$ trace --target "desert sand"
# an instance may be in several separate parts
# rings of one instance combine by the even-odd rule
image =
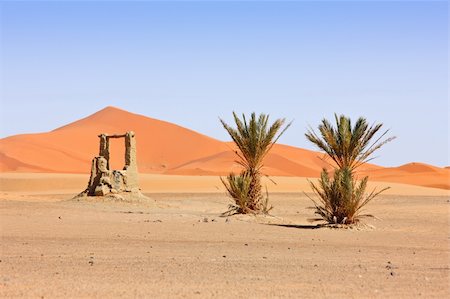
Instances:
[[[130,130],[136,131],[139,172],[148,174],[197,175],[227,175],[230,171],[239,172],[240,168],[235,162],[234,146],[229,142],[223,142],[171,123],[128,112],[114,107],[107,107],[92,115],[47,133],[15,135],[0,140],[0,172],[74,173],[84,174],[89,172],[91,160],[98,152],[98,133],[123,133]],[[450,190],[450,169],[419,163],[410,163],[402,166],[389,168],[370,164],[363,165],[360,169],[362,175],[368,175],[372,180],[416,185]],[[266,159],[264,173],[273,176],[304,177],[318,177],[323,167],[329,167],[329,162],[323,160],[323,154],[317,152],[285,145],[276,144]],[[124,148],[122,140],[113,140],[111,146],[112,155],[111,160],[113,169],[121,169],[123,165]]]
[[[88,175],[64,174],[1,173],[0,180],[1,255],[0,260],[0,297],[52,298],[57,297],[83,298],[126,297],[167,298],[268,298],[327,298],[443,298],[449,295],[450,256],[449,243],[449,190],[392,183],[389,191],[369,204],[366,211],[375,215],[377,219],[368,218],[362,230],[318,228],[307,220],[312,217],[311,202],[302,192],[308,190],[308,182],[305,178],[275,177],[276,186],[271,184],[272,217],[239,216],[219,217],[230,202],[219,183],[218,176],[174,176],[147,174],[141,175],[141,190],[153,200],[138,204],[110,202],[76,202],[68,200],[85,187]],[[372,186],[383,187],[382,183],[374,182]]]
[[[4,197],[9,196],[35,194],[41,195],[50,194],[75,194],[84,190],[89,179],[89,174],[27,173],[0,173],[0,190]],[[219,176],[193,176],[149,174],[139,174],[140,187],[144,193],[213,193],[226,194]],[[368,189],[382,189],[386,187],[391,187],[383,194],[392,195],[417,196],[450,196],[450,190],[435,188],[431,188],[399,183],[390,183],[374,181],[369,183]],[[270,193],[299,193],[310,192],[309,181],[315,182],[317,178],[289,177],[283,177],[271,176],[270,179],[264,177],[262,184],[267,188]]]
[[[92,115],[47,133],[18,135],[0,139],[0,297],[53,298],[113,298],[124,297],[157,298],[344,298],[441,298],[450,296],[450,256],[449,241],[450,169],[415,163],[389,168],[367,163],[359,169],[359,176],[368,175],[371,179],[369,188],[392,187],[367,206],[366,211],[378,218],[368,218],[362,227],[350,229],[335,229],[320,227],[307,220],[314,217],[309,184],[316,181],[321,169],[328,165],[320,153],[286,145],[276,145],[265,161],[264,173],[271,175],[271,179],[264,178],[274,208],[269,216],[242,216],[220,217],[230,203],[219,177],[232,171],[239,172],[232,145],[173,124],[131,113],[112,107],[108,107]],[[91,160],[98,152],[98,133],[123,133],[130,130],[136,131],[141,191],[151,199],[137,203],[70,200],[87,186]],[[112,169],[122,169],[124,149],[123,143],[112,141]]]

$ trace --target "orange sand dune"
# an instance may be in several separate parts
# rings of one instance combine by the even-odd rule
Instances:
[[[166,122],[131,113],[114,107],[108,107],[92,115],[47,133],[15,135],[0,140],[0,172],[9,172],[89,173],[91,159],[98,154],[98,133],[121,133],[131,130],[135,131],[137,136],[138,164],[140,172],[183,175],[225,175],[231,171],[238,173],[240,168],[236,161],[233,143],[220,141],[179,126]],[[318,177],[322,168],[329,167],[331,161],[324,160],[324,154],[290,146],[276,144],[265,160],[264,174],[277,176]],[[379,181],[396,182],[437,188],[450,189],[449,169],[417,163],[413,163],[394,168],[385,168],[367,163],[360,168],[361,173]],[[111,140],[111,164],[114,169],[123,168],[124,152],[123,140]]]
[[[107,107],[93,115],[47,133],[20,135],[5,138],[0,141],[1,171],[42,172],[85,173],[89,171],[91,159],[98,154],[98,134],[103,132],[108,133],[120,133],[131,130],[135,131],[137,135],[137,146],[140,171],[146,173],[159,173],[185,162],[227,150],[227,146],[222,142],[173,124],[130,113],[113,107]],[[123,154],[124,150],[123,141],[114,139],[111,147],[113,168],[122,168],[124,159]]]
[[[276,144],[268,155],[264,163],[263,172],[269,175],[282,176],[318,177],[323,168],[330,168],[331,162],[326,160],[324,155],[320,153],[290,146],[280,144]],[[230,172],[239,173],[242,168],[235,162],[237,158],[233,150],[232,143],[228,143],[230,150],[185,163],[164,173],[168,174],[193,175],[225,175]],[[371,164],[365,164],[360,167],[363,171],[382,169],[382,167]]]
[[[236,161],[236,156],[234,152],[230,151],[226,151],[215,155],[189,162],[173,169],[167,171],[166,174],[199,175],[225,175],[230,172],[239,173],[242,169]],[[282,156],[275,150],[267,156],[263,170],[264,173],[276,176],[291,176],[316,177],[320,172],[320,168],[316,167],[314,169],[295,162],[287,158]]]
[[[450,189],[450,169],[445,168],[441,168],[421,163],[410,163],[398,167],[388,168],[384,168],[368,171],[363,171],[362,174],[368,175],[372,180],[391,182],[410,184],[434,188]]]

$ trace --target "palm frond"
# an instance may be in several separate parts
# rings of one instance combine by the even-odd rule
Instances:
[[[320,137],[311,127],[305,135],[308,140],[317,146],[321,150],[325,152],[336,164],[337,168],[349,168],[353,170],[369,160],[369,158],[375,151],[379,149],[387,143],[395,139],[397,137],[390,137],[383,140],[389,129],[382,133],[380,137],[371,142],[376,134],[379,132],[384,124],[376,124],[369,127],[365,118],[359,117],[353,127],[350,118],[343,115],[339,116],[335,113],[335,127],[327,120],[324,118],[319,126]]]

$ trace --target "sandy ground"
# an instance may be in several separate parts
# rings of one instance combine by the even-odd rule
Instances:
[[[57,176],[49,179],[56,185],[47,189],[36,182],[36,176],[29,174],[26,193],[22,178],[10,179],[0,176],[0,210],[1,238],[0,271],[0,297],[55,298],[120,297],[173,298],[299,298],[417,298],[442,298],[450,296],[450,267],[449,196],[427,188],[412,189],[397,184],[389,193],[373,201],[366,210],[379,218],[365,221],[369,226],[361,230],[317,228],[306,220],[312,216],[311,203],[301,192],[289,193],[276,192],[272,194],[273,217],[219,217],[220,213],[225,211],[229,201],[222,192],[209,193],[197,186],[193,192],[147,193],[153,200],[147,204],[139,204],[67,201],[75,192],[66,191],[78,184],[74,178]],[[169,178],[158,177],[169,185],[174,182]],[[160,183],[161,191],[168,187]],[[182,177],[172,177],[176,181]]]
[[[47,173],[0,173],[0,193],[2,193],[4,198],[10,194],[15,198],[18,196],[22,197],[28,194],[62,194],[77,193],[82,191],[86,188],[89,178],[89,174],[69,174]],[[218,193],[222,194],[225,192],[222,184],[218,176],[196,176],[174,175],[146,174],[139,174],[141,190],[145,193]],[[430,188],[419,186],[389,182],[369,181],[369,188],[380,188],[391,187],[384,193],[390,195],[437,196],[450,196],[450,190],[434,188]],[[317,181],[313,178],[310,179],[301,177],[280,177],[272,176],[268,179],[264,178],[263,185],[267,187],[269,192],[297,193],[310,192],[309,181]]]

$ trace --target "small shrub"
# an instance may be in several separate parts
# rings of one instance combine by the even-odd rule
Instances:
[[[321,218],[313,218],[309,221],[320,221],[324,220],[330,224],[354,224],[359,222],[362,217],[374,217],[370,214],[362,214],[362,209],[376,196],[388,188],[383,189],[377,192],[374,190],[368,194],[365,192],[367,187],[368,177],[365,177],[358,182],[354,177],[353,173],[347,168],[342,170],[338,169],[334,172],[333,178],[331,178],[327,170],[323,170],[317,185],[311,182],[310,183],[312,189],[319,199],[319,202],[310,197],[315,206],[315,213]]]
[[[240,175],[230,174],[225,179],[221,178],[221,180],[225,187],[233,203],[229,205],[229,210],[222,214],[225,216],[236,214],[241,214],[258,213],[267,214],[273,208],[269,205],[268,201],[269,199],[267,191],[265,196],[260,196],[258,200],[254,201],[250,195],[252,179],[251,175],[243,171]]]

